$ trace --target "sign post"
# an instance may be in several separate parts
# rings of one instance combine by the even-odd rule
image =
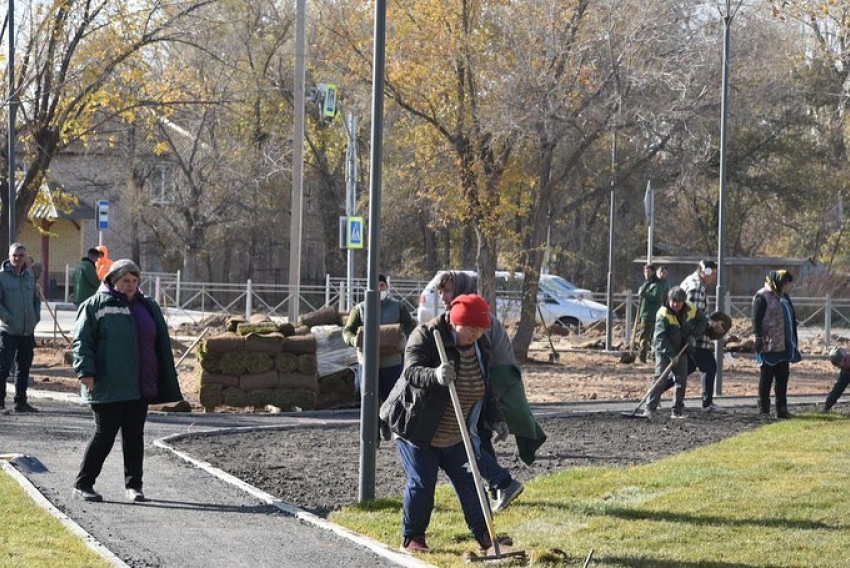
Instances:
[[[99,245],[103,245],[103,232],[109,228],[108,214],[109,214],[109,200],[99,200],[97,203],[97,227],[99,234]]]

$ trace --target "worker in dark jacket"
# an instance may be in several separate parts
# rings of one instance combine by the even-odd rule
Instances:
[[[101,258],[102,254],[97,248],[90,248],[87,252],[86,256],[82,257],[74,273],[74,303],[77,308],[87,299],[95,294],[100,284],[96,269],[96,262]]]
[[[675,286],[669,290],[665,306],[658,310],[654,335],[655,369],[656,381],[648,396],[644,416],[651,420],[660,402],[661,394],[675,385],[674,403],[671,418],[677,419],[684,418],[684,400],[687,386],[688,366],[688,351],[695,351],[697,340],[704,332],[708,322],[707,318],[697,306],[686,301],[686,293],[682,288]],[[659,380],[664,370],[672,363],[672,372],[666,381]]]
[[[652,344],[657,312],[665,302],[667,292],[665,284],[658,279],[655,266],[651,263],[644,266],[644,275],[645,281],[638,290],[639,302],[639,310],[638,317],[640,333],[639,338],[639,358],[641,362],[645,363]]]
[[[489,343],[484,335],[491,323],[490,308],[482,297],[472,294],[457,297],[452,302],[450,310],[414,330],[406,346],[404,371],[394,390],[380,411],[396,433],[399,456],[407,477],[404,499],[402,550],[406,552],[429,552],[425,537],[434,505],[434,496],[439,470],[443,470],[450,480],[459,499],[467,525],[483,550],[492,546],[483,512],[478,501],[474,478],[469,467],[460,429],[449,394],[449,384],[454,383],[459,397],[462,413],[474,439],[480,414],[493,426],[504,421],[490,386],[488,374]],[[450,362],[441,362],[435,337],[438,333],[442,338]],[[400,386],[403,390],[403,396],[393,396]]]
[[[401,336],[397,350],[382,348],[379,363],[378,392],[379,404],[383,404],[401,373],[403,366],[403,355],[406,339],[415,327],[415,323],[405,305],[389,295],[388,280],[382,273],[379,277],[380,310],[379,317],[381,326],[396,324],[400,325]],[[363,378],[362,374],[365,361],[363,350],[363,334],[365,319],[366,301],[356,305],[350,312],[342,331],[343,341],[357,350],[358,361],[360,365],[357,380],[357,390],[362,391]]]
[[[842,347],[834,346],[828,351],[829,359],[832,365],[839,369],[839,375],[822,406],[820,408],[821,412],[830,412],[850,383],[850,352],[845,351]]]
[[[97,293],[82,304],[78,310],[74,329],[73,348],[74,370],[80,381],[82,401],[91,405],[95,423],[95,431],[86,448],[81,466],[74,485],[74,496],[87,501],[101,501],[102,497],[93,487],[120,429],[122,434],[126,497],[131,502],[146,501],[142,489],[143,480],[144,428],[149,404],[182,401],[166,323],[158,305],[139,290],[140,270],[132,260],[124,259],[113,262]]]

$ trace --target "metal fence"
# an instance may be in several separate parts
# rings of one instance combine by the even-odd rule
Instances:
[[[243,283],[183,282],[180,273],[163,273],[147,272],[142,275],[141,288],[164,307],[185,311],[191,315],[191,319],[199,321],[210,315],[263,313],[277,317],[287,317],[293,294],[289,285],[255,283],[250,279]],[[793,297],[800,327],[816,333],[822,333],[825,343],[829,345],[835,332],[850,336],[850,298],[834,298],[826,297]],[[347,278],[327,276],[323,285],[301,285],[298,291],[299,313],[305,313],[332,306],[343,312],[350,310]],[[618,324],[622,324],[618,339],[629,341],[638,303],[636,293],[630,292],[613,293],[613,313]],[[419,304],[421,294],[428,281],[389,279],[389,288],[393,297],[399,300],[414,314]],[[750,319],[752,296],[727,296],[725,304],[730,317]],[[363,301],[367,285],[367,279],[352,279],[350,305]],[[66,270],[66,301],[68,300],[67,283],[74,268],[69,266]],[[606,304],[605,294],[594,294],[593,300]],[[716,305],[714,297],[710,296],[707,304],[712,307]]]

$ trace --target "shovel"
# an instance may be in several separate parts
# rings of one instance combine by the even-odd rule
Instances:
[[[478,555],[468,558],[470,562],[488,561],[511,557],[524,557],[526,554],[524,550],[513,550],[502,554],[495,529],[489,501],[484,490],[481,476],[478,466],[476,457],[454,382],[448,384],[451,401],[459,427],[467,457],[470,470],[473,476],[476,491],[492,544],[495,556]],[[442,363],[450,363],[439,330],[435,328],[434,335],[436,344]]]
[[[643,418],[637,414],[638,412],[648,399],[649,395],[655,387],[663,381],[666,381],[673,369],[675,364],[687,349],[688,345],[687,342],[679,351],[675,359],[671,361],[658,378],[652,384],[636,408],[631,412],[623,411],[621,415],[628,418]]]
[[[550,335],[549,328],[547,324],[543,315],[542,310],[538,302],[537,308],[540,318],[543,323],[544,328],[551,350],[549,358],[549,362],[555,364],[559,363],[559,353],[555,350],[553,342]]]
[[[643,298],[640,297],[632,329],[630,350],[622,353],[619,362],[626,364],[632,364],[636,359],[636,338],[637,326],[639,321]]]
[[[24,473],[46,473],[50,470],[36,457],[19,453],[8,453],[6,454],[0,454],[0,459],[8,462]]]

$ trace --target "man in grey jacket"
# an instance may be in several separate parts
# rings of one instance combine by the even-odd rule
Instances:
[[[0,270],[0,382],[4,387],[12,366],[16,364],[14,406],[15,412],[38,412],[27,401],[27,391],[30,367],[33,359],[35,341],[34,336],[35,328],[40,318],[40,299],[32,271],[26,268],[26,248],[20,243],[14,243],[9,247],[9,259],[4,261]],[[5,410],[5,387],[0,402],[0,410]]]

